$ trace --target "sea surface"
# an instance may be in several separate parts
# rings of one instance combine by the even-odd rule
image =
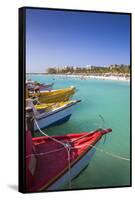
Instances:
[[[73,99],[81,99],[82,101],[78,104],[69,121],[61,125],[53,127],[48,128],[44,130],[47,134],[52,135],[62,135],[72,133],[77,133],[87,131],[91,131],[95,129],[100,127],[105,128],[112,128],[113,131],[107,135],[106,140],[103,138],[100,143],[98,147],[102,149],[107,152],[126,158],[130,158],[130,83],[125,81],[100,80],[94,79],[82,80],[79,78],[72,78],[56,76],[46,75],[33,75],[30,79],[44,83],[54,83],[54,89],[58,89],[68,87],[72,85],[76,87],[78,91],[76,93],[73,97]],[[115,158],[110,155],[96,151],[96,153],[88,166],[76,179],[72,180],[72,189],[93,188],[107,187],[120,186],[128,186],[130,183],[130,162],[126,160]],[[60,188],[63,189],[68,189],[68,184]]]

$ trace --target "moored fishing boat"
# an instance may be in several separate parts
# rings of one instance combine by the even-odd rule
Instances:
[[[46,135],[46,136],[34,138],[31,137],[31,132],[29,128],[33,126],[31,126],[30,124],[26,130],[26,180],[27,192],[33,192],[47,190],[59,190],[62,185],[69,182],[69,187],[71,187],[71,180],[79,174],[90,162],[96,151],[96,146],[104,135],[112,131],[111,129],[99,129],[92,132],[71,134],[67,134],[63,136],[53,136],[51,137]],[[28,121],[31,122],[31,120]]]
[[[33,108],[34,113],[36,120],[37,120],[40,127],[41,128],[45,128],[52,125],[57,125],[65,122],[69,120],[72,114],[77,103],[78,103],[82,100],[74,100],[63,102],[53,103],[43,104],[35,105],[33,104],[31,99],[27,99],[26,102],[27,106]],[[37,129],[36,124],[34,127],[35,132]]]
[[[41,91],[37,93],[33,93],[28,95],[32,98],[38,97],[39,101],[42,103],[51,103],[64,101],[68,101],[73,95],[76,91],[76,88],[72,86],[71,87],[62,89],[47,91]]]
[[[52,84],[40,84],[39,86],[39,90],[42,91],[47,91],[45,90],[50,91],[51,91],[54,84],[55,83],[50,83]]]
[[[34,81],[30,79],[28,79],[27,81],[26,79],[26,84],[32,84],[36,81]]]
[[[49,84],[45,84],[37,82],[38,81],[27,80],[26,83],[26,87],[29,91],[30,92],[32,93],[37,92],[44,91],[48,91],[52,90],[52,88],[54,84],[54,83]]]

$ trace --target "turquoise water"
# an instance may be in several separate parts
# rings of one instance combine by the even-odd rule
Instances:
[[[107,135],[105,145],[103,139],[98,147],[105,151],[113,153],[123,157],[130,158],[130,83],[126,82],[119,81],[101,80],[92,79],[86,80],[81,80],[77,78],[68,78],[56,77],[49,75],[36,76],[32,75],[32,80],[38,81],[44,83],[50,83],[55,82],[54,89],[64,88],[73,85],[78,89],[77,93],[74,95],[73,99],[80,99],[83,101],[78,104],[76,108],[69,121],[61,125],[45,129],[46,133],[50,135],[60,135],[70,133],[76,133],[86,131],[90,131],[99,127],[112,128],[113,132]],[[72,181],[72,189],[83,188],[92,188],[114,186],[126,186],[130,184],[130,162],[112,157],[98,151],[97,151],[90,164],[80,175],[80,176]],[[99,116],[100,114],[104,119],[104,124]],[[62,189],[67,189],[69,185],[65,185]]]

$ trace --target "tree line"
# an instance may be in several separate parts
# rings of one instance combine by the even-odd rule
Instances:
[[[126,75],[130,74],[130,65],[114,65],[116,66],[104,67],[93,67],[89,68],[85,67],[77,67],[75,68],[71,66],[63,68],[51,67],[47,69],[47,73],[50,74],[88,74],[86,75],[95,74],[105,74],[109,73],[114,74],[128,74]]]

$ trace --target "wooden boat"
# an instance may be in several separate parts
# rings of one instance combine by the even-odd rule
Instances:
[[[28,127],[26,134],[26,184],[27,192],[33,192],[49,190],[60,190],[60,188],[63,184],[68,183],[71,188],[71,180],[77,176],[90,162],[96,151],[96,146],[104,135],[112,131],[111,129],[107,129],[103,130],[101,129],[90,132],[62,135],[64,136],[46,136],[34,138],[31,137],[31,132]]]
[[[30,79],[28,79],[27,81],[26,79],[26,84],[32,84],[36,81],[34,81]]]
[[[29,94],[29,95],[31,98],[38,97],[38,100],[42,103],[51,103],[64,101],[68,101],[69,99],[70,98],[71,98],[76,91],[76,88],[72,86],[71,87],[62,89],[47,91],[43,91],[36,93]]]
[[[33,93],[34,92],[47,91],[51,91],[54,84],[55,83],[47,84],[43,84],[35,81],[29,80],[27,80],[26,83],[26,87],[29,91],[29,92]]]
[[[39,90],[42,91],[51,91],[54,84],[55,83],[50,83],[52,84],[40,84],[39,86]]]
[[[45,128],[53,125],[57,125],[65,122],[69,120],[72,114],[77,103],[78,103],[82,100],[74,100],[63,102],[54,103],[42,104],[36,105],[34,106],[31,99],[27,99],[26,102],[27,106],[32,107],[35,115],[35,117],[38,122],[40,128]],[[35,124],[34,128],[35,132],[37,130],[37,126]]]

